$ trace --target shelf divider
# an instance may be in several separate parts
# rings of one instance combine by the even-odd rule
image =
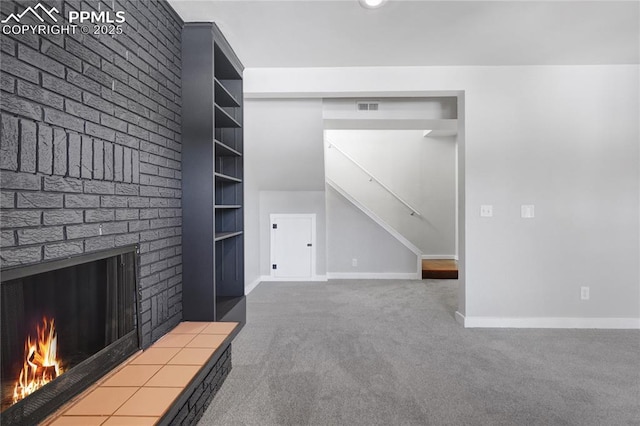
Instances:
[[[243,234],[243,231],[235,231],[233,232],[223,232],[217,233],[216,232],[214,241],[216,242],[238,236]]]
[[[220,141],[216,139],[214,139],[214,141],[216,149],[218,149],[215,154],[217,156],[236,156],[241,157],[242,155],[243,154]]]
[[[242,179],[241,179],[227,175],[220,173],[216,172],[215,174],[214,172],[215,177],[220,180],[225,181],[239,183],[243,182],[242,181]]]
[[[221,106],[216,103],[215,106],[215,126],[221,128],[240,128],[241,126],[235,119],[224,110]]]
[[[240,104],[235,98],[221,82],[216,78],[214,78],[214,86],[215,102],[219,105],[223,107],[240,107]]]

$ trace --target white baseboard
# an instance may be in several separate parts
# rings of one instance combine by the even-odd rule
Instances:
[[[248,285],[245,285],[245,295],[247,295],[257,287],[262,281],[262,277],[258,277],[258,278]]]
[[[327,281],[327,275],[316,275],[310,278],[288,278],[276,277],[268,275],[260,276],[260,280],[266,282],[322,282]]]
[[[420,274],[414,273],[385,273],[349,272],[333,272],[327,274],[328,279],[381,279],[412,280],[416,280],[421,279]]]
[[[551,329],[555,328],[562,329],[640,329],[640,318],[582,318],[558,317],[468,317],[456,312],[456,319],[463,322],[464,328],[540,328]]]
[[[458,260],[458,256],[454,255],[422,255],[421,258],[423,260]]]

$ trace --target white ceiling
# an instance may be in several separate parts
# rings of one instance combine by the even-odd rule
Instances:
[[[382,8],[371,10],[363,9],[356,0],[295,0],[281,1],[259,0],[168,0],[184,21],[213,21],[217,23],[246,67],[313,67],[380,66],[601,64],[636,64],[640,62],[640,1],[469,1],[391,0]]]

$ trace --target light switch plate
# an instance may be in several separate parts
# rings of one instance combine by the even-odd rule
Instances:
[[[492,217],[493,215],[493,206],[491,205],[481,205],[480,210],[480,216],[483,217]]]
[[[533,205],[521,205],[521,217],[524,218],[534,218],[535,216],[535,206]]]

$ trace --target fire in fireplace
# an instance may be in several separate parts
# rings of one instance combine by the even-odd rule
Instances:
[[[140,347],[137,313],[136,246],[119,249],[2,271],[0,287],[1,305],[1,357],[0,361],[1,413],[3,424],[35,424],[128,357]]]
[[[25,353],[23,365],[19,378],[15,383],[13,395],[13,403],[17,402],[29,395],[59,376],[64,372],[61,360],[58,359],[57,352],[57,335],[55,329],[55,320],[43,316],[42,324],[36,327],[35,338],[29,335],[25,343]]]

